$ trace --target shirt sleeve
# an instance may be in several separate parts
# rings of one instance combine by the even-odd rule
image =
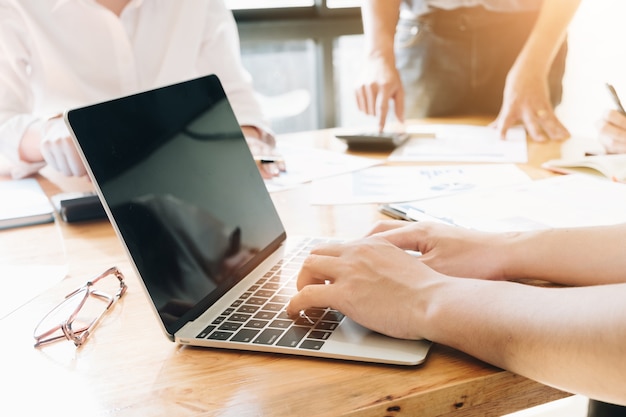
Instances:
[[[0,6],[0,151],[13,162],[19,161],[18,149],[21,138],[28,127],[38,119],[32,114],[34,97],[29,81],[29,74],[31,70],[30,53],[27,36],[23,29],[25,25],[21,18],[14,9],[5,4]]]
[[[273,135],[269,124],[264,115],[259,102],[255,94],[252,83],[252,78],[242,64],[239,37],[236,24],[231,11],[227,8],[222,0],[215,0],[211,2],[212,8],[207,19],[204,40],[198,62],[200,73],[215,73],[219,78],[240,125],[247,125],[256,127],[272,138],[265,138],[273,141]]]

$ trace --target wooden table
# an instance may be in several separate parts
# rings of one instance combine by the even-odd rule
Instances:
[[[58,219],[55,224],[0,231],[1,264],[67,262],[69,273],[66,278],[0,322],[3,344],[0,365],[3,390],[0,411],[1,415],[166,416],[446,416],[497,416],[568,396],[568,394],[494,367],[448,347],[435,344],[425,364],[415,367],[405,367],[184,347],[169,342],[161,331],[127,257],[110,224],[105,220],[76,224],[67,224]],[[32,332],[39,319],[67,293],[111,265],[117,265],[126,274],[129,291],[105,318],[86,344],[79,349],[64,341],[38,349],[33,348]],[[355,237],[363,235],[375,221],[384,218],[373,205],[351,206],[309,206],[308,201],[309,184],[291,190],[275,193],[273,197],[289,234],[304,234]],[[529,143],[529,163],[522,166],[533,178],[548,176],[547,172],[537,168],[541,161],[560,156],[560,143],[539,144]],[[86,179],[67,179],[46,170],[39,180],[48,194],[91,188]],[[284,135],[279,139],[343,151],[344,146],[328,131]],[[10,292],[12,280],[21,278],[3,276],[3,289]]]

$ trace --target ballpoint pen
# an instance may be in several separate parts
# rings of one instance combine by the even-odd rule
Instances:
[[[396,219],[414,222],[423,221],[427,221],[454,225],[453,219],[434,217],[418,209],[408,208],[406,210],[387,204],[383,204],[379,206],[379,211],[384,214],[395,219]]]
[[[622,114],[626,115],[626,111],[623,106],[621,101],[614,87],[610,83],[606,83],[606,85],[610,93],[613,100],[618,108],[618,109]]]
[[[257,163],[263,164],[276,163],[284,163],[284,159],[283,158],[279,156],[269,155],[256,155],[255,154],[254,159]]]

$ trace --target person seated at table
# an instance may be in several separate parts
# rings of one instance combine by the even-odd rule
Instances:
[[[411,339],[423,338],[455,348],[496,366],[562,390],[614,404],[626,405],[624,382],[626,370],[626,259],[624,255],[626,224],[608,226],[552,229],[524,232],[490,233],[430,222],[383,221],[376,225],[367,237],[341,244],[327,244],[316,247],[306,259],[298,277],[298,292],[290,301],[287,313],[296,318],[300,311],[315,306],[327,306],[336,309],[366,327],[393,337]],[[551,282],[556,288],[517,282],[526,280]],[[406,250],[418,251],[421,255],[408,254]]]
[[[214,73],[219,77],[253,153],[263,155],[274,154],[274,137],[254,93],[250,75],[244,68],[241,61],[237,28],[233,16],[222,0],[202,1],[185,0],[180,1],[102,0],[84,2],[74,1],[0,0],[0,139],[0,151],[15,163],[12,176],[17,177],[33,174],[46,164],[69,176],[83,176],[86,172],[63,121],[59,116],[65,109],[82,106],[163,86]],[[263,164],[261,170],[265,177],[275,176],[280,168],[273,164]]]
[[[561,102],[563,77],[567,52],[566,30],[581,0],[477,0],[471,1],[449,0],[365,0],[361,6],[366,46],[366,58],[362,77],[355,91],[358,108],[367,114],[377,116],[380,130],[384,128],[390,101],[394,104],[396,119],[453,116],[478,115],[498,116],[493,124],[504,137],[506,131],[515,124],[522,123],[533,140],[540,141],[569,138],[569,132],[554,114],[553,107]]]
[[[616,110],[609,110],[605,115],[602,121],[602,125],[599,132],[599,141],[604,147],[607,153],[613,154],[626,153],[626,115]]]

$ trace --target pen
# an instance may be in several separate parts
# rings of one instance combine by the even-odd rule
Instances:
[[[454,223],[451,219],[445,218],[440,218],[429,215],[422,211],[408,207],[406,210],[388,204],[384,204],[379,206],[379,211],[384,214],[395,219],[396,219],[414,222],[422,221],[426,221],[449,224],[454,225]]]
[[[416,221],[409,217],[406,212],[393,207],[387,204],[379,205],[379,211],[384,214],[395,219],[399,220],[412,221]]]
[[[256,155],[255,154],[254,159],[257,163],[264,164],[277,163],[284,162],[283,158],[279,156],[265,155]]]
[[[619,97],[614,87],[610,83],[606,83],[606,85],[610,93],[613,100],[618,108],[618,109],[622,114],[626,115],[626,111],[623,106]]]

